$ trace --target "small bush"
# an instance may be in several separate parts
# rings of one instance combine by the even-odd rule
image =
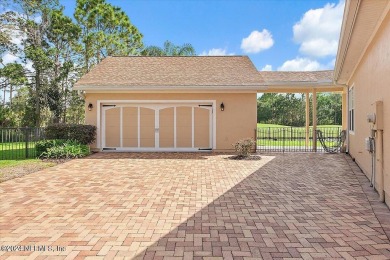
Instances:
[[[47,152],[47,149],[64,144],[67,141],[59,139],[54,139],[56,140],[44,140],[37,142],[35,146],[36,152],[38,156],[39,157],[40,157],[42,153]]]
[[[245,138],[247,139],[242,139],[233,144],[232,145],[239,157],[248,157],[250,153],[251,149],[255,144],[255,141],[251,138]]]
[[[69,141],[69,140],[61,144],[53,146],[47,149],[47,151],[42,153],[40,156],[41,159],[68,159],[79,158],[84,157],[90,154],[89,146],[87,145],[81,144],[76,141]]]
[[[48,139],[55,139],[74,140],[81,144],[86,144],[84,145],[90,144],[94,142],[96,138],[96,126],[91,125],[71,124],[52,124],[47,127],[45,131],[46,137]]]

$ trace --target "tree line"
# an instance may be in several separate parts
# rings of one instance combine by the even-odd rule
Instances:
[[[120,55],[124,56],[139,55],[157,56],[176,55],[196,55],[195,51],[191,44],[186,44],[179,46],[166,40],[163,47],[155,46],[145,46],[143,42],[143,35],[131,21],[127,14],[120,8],[112,5],[103,0],[77,0],[73,19],[64,14],[64,7],[59,4],[58,0],[5,0],[3,5],[4,9],[0,15],[0,92],[2,96],[0,103],[0,126],[6,127],[38,126],[44,126],[50,123],[82,123],[84,119],[84,100],[72,88],[73,84],[82,76],[107,56]],[[15,61],[10,63],[5,63],[4,57],[13,57]]]
[[[263,123],[284,125],[291,126],[305,126],[305,109],[306,99],[305,94],[286,94],[266,93],[258,98],[257,105],[257,119],[258,123]],[[317,93],[317,125],[342,125],[342,103],[341,94],[335,93]],[[312,95],[309,96],[310,104],[310,125],[312,125]]]

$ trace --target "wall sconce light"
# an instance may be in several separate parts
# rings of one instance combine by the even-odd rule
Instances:
[[[225,107],[224,103],[222,102],[220,106],[221,111],[224,111]]]
[[[88,108],[89,111],[91,111],[93,107],[92,103],[89,103]]]

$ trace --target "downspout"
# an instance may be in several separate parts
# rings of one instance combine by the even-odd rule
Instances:
[[[377,140],[378,142],[376,154],[377,159],[377,163],[375,163],[375,166],[377,166],[377,169],[376,170],[379,176],[378,189],[379,197],[379,201],[383,202],[385,201],[384,190],[384,181],[383,162],[383,130],[379,129],[377,131]]]
[[[349,111],[350,110],[349,103],[350,105],[349,86],[345,84],[344,85],[347,89],[347,113],[346,118],[347,116],[347,122],[346,137],[346,141],[347,145],[346,150],[346,154],[349,154],[350,138],[349,130],[350,128]]]
[[[382,101],[377,101],[373,104],[375,107],[373,116],[368,115],[366,120],[370,123],[374,123],[371,129],[370,140],[370,152],[372,156],[372,169],[371,186],[378,192],[379,196],[379,202],[385,202],[384,186],[383,157],[383,105]]]
[[[383,111],[383,102],[381,101],[376,101],[375,104],[375,115],[376,113],[375,127],[377,140],[376,147],[376,160],[375,164],[376,168],[376,174],[374,175],[378,174],[378,188],[377,190],[379,194],[379,200],[382,202],[386,201],[385,200],[384,187],[384,182],[383,159],[383,135],[384,125],[383,120],[384,122]]]

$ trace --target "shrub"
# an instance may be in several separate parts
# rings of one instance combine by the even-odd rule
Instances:
[[[245,138],[247,139],[242,139],[233,144],[232,145],[239,157],[248,157],[250,153],[251,149],[255,144],[255,141],[251,138]]]
[[[42,153],[47,152],[47,149],[64,144],[67,141],[60,139],[57,139],[53,140],[44,140],[37,142],[35,147],[38,157],[40,157]]]
[[[90,144],[95,141],[96,137],[96,127],[92,125],[70,124],[52,124],[47,127],[45,131],[46,137],[48,139],[55,139],[74,140],[81,144]]]
[[[72,141],[68,140],[61,144],[56,145],[51,147],[47,149],[47,151],[42,153],[40,156],[41,159],[68,159],[79,158],[84,157],[90,154],[89,146],[87,145],[81,144],[76,141]]]

